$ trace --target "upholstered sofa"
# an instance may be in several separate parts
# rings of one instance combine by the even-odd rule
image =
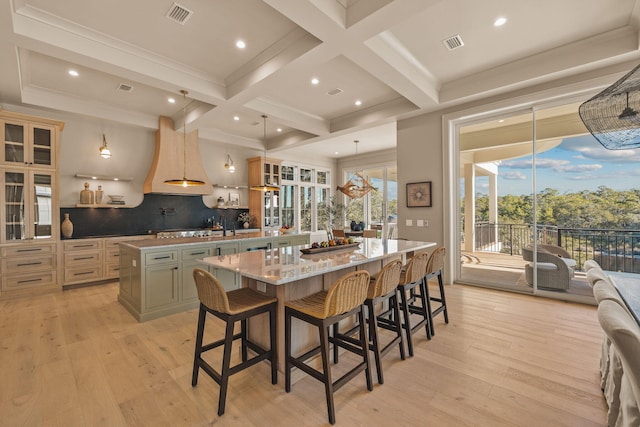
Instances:
[[[568,252],[559,246],[538,244],[537,247],[537,275],[539,288],[557,290],[565,290],[569,288],[570,282],[574,275],[576,266],[576,261],[571,258]],[[534,260],[532,247],[529,246],[522,249],[523,260],[529,261],[525,266],[525,276],[527,284],[533,286],[533,278]]]

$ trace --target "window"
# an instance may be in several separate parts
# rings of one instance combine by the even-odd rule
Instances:
[[[282,224],[298,228],[301,231],[315,231],[327,229],[326,205],[330,197],[330,170],[320,170],[310,167],[287,164],[280,168],[282,184],[281,188],[282,204]]]

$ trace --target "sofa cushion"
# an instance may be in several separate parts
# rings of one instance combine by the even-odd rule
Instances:
[[[551,263],[544,263],[538,262],[537,265],[538,265],[538,269],[541,270],[555,271],[557,270],[557,266],[555,264]],[[532,269],[534,267],[534,263],[530,261],[529,265]]]

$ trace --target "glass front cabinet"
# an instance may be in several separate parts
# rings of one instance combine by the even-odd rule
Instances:
[[[2,163],[9,166],[12,165],[32,166],[42,168],[54,169],[56,164],[56,151],[55,143],[56,127],[51,125],[34,123],[32,122],[8,118],[3,121],[1,130],[2,134],[0,139],[3,145],[2,150]]]
[[[37,239],[51,239],[53,235],[54,224],[53,219],[58,216],[54,210],[53,190],[55,181],[53,172],[29,170],[14,168],[6,168],[3,173],[3,193],[4,209],[2,217],[3,227],[3,242],[10,242]]]
[[[250,213],[256,216],[258,223],[262,229],[278,229],[281,225],[281,211],[280,190],[265,191],[249,190],[249,207]],[[248,164],[248,179],[250,188],[259,186],[270,185],[280,186],[280,175],[281,161],[279,160],[262,157],[255,157],[247,160]]]

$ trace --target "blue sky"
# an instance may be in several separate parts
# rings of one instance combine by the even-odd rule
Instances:
[[[624,190],[640,187],[640,148],[627,150],[607,150],[590,135],[564,139],[562,143],[552,149],[538,155],[536,162],[538,191],[548,188],[554,188],[562,193],[596,189],[601,185],[617,190]],[[502,161],[499,167],[498,190],[499,195],[512,194],[516,195],[531,194],[532,156],[518,158]],[[488,178],[478,178],[476,192],[487,194]]]

